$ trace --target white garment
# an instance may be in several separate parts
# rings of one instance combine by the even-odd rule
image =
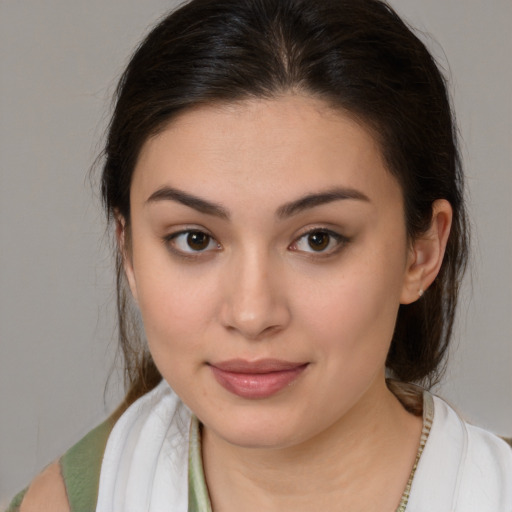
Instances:
[[[446,402],[434,396],[434,418],[429,436],[414,476],[406,512],[512,512],[512,450],[504,441],[484,430],[466,423],[457,414]]]
[[[166,382],[162,381],[155,389],[135,402],[118,420],[108,440],[101,471],[98,502],[96,512],[188,512],[188,465],[190,412],[182,403]],[[434,397],[434,417],[430,434],[416,469],[406,512],[512,512],[512,451],[505,442],[490,433],[466,423],[441,399]]]
[[[188,512],[188,465],[190,412],[163,379],[158,386],[131,405],[116,423],[108,439],[101,468],[99,490],[96,512]]]

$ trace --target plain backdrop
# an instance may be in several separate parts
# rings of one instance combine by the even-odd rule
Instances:
[[[114,364],[115,338],[111,249],[98,199],[97,175],[87,175],[100,149],[115,84],[131,51],[149,27],[175,4],[161,0],[0,0],[0,461],[0,507],[33,476],[106,416],[123,394]],[[439,60],[449,78],[460,127],[474,237],[472,279],[466,282],[448,373],[438,393],[449,399],[469,419],[500,434],[512,435],[512,88],[512,2],[508,0],[395,0],[390,3],[417,29]],[[113,367],[114,371],[106,392],[104,387]]]

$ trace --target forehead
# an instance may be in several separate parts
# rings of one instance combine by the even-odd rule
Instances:
[[[161,132],[147,141],[141,151],[132,182],[132,198],[141,202],[161,186],[172,186],[210,197],[213,193],[217,199],[250,198],[285,200],[306,193],[335,186],[355,188],[376,199],[392,194],[395,199],[401,195],[397,182],[387,170],[378,144],[370,130],[347,114],[331,108],[321,100],[303,96],[284,96],[272,100],[254,99],[226,104],[197,107],[178,116]]]

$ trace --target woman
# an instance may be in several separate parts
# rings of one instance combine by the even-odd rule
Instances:
[[[195,0],[162,21],[138,48],[121,80],[106,147],[102,187],[105,208],[117,231],[120,332],[129,390],[125,402],[112,417],[47,469],[13,505],[21,510],[215,510],[479,510],[509,510],[512,505],[512,453],[503,441],[463,422],[445,402],[408,383],[422,383],[427,389],[439,376],[451,335],[458,290],[467,256],[467,234],[459,158],[444,81],[427,50],[388,6],[378,1],[232,0]],[[147,343],[137,339],[137,319],[128,315],[133,299],[141,313]]]

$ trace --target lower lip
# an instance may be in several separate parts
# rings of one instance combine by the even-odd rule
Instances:
[[[217,382],[230,392],[240,397],[250,399],[260,399],[270,397],[291,384],[299,377],[306,368],[307,364],[296,367],[280,371],[274,371],[266,373],[246,373],[232,372],[224,370],[211,366],[210,367]]]

